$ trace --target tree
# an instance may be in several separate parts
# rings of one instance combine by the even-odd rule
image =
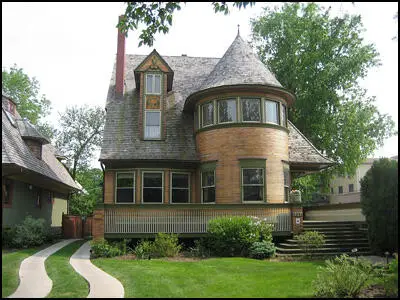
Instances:
[[[102,133],[104,126],[105,114],[104,109],[97,107],[90,107],[86,105],[80,107],[74,106],[66,109],[65,113],[60,116],[60,131],[57,136],[56,146],[68,157],[68,162],[71,167],[72,178],[75,180],[77,169],[87,167],[91,159],[96,148],[101,145],[102,137]]]
[[[371,168],[361,180],[361,201],[362,211],[366,218],[368,226],[369,241],[371,245],[372,250],[381,254],[386,251],[398,252],[398,162],[394,160],[389,160],[386,157],[374,162]]]
[[[138,46],[147,45],[151,47],[155,39],[154,36],[157,32],[161,32],[164,34],[168,33],[169,29],[172,24],[173,16],[174,12],[181,9],[181,2],[127,2],[127,7],[123,19],[118,23],[117,27],[127,35],[129,30],[137,30],[140,23],[145,24],[145,27],[139,37],[140,41]],[[227,2],[212,2],[215,13],[219,12],[223,12],[225,15],[229,13],[229,8]],[[233,2],[232,6],[240,9],[244,8],[248,5],[253,6],[256,2]]]
[[[303,4],[295,3],[286,3],[280,8],[265,8],[262,16],[251,21],[253,34],[252,43],[257,46],[258,53],[263,62],[269,66],[283,86],[293,92],[298,97],[289,113],[289,118],[301,132],[305,134],[317,148],[326,152],[327,156],[340,163],[336,170],[341,174],[354,174],[358,165],[389,137],[395,134],[394,123],[390,116],[380,113],[374,104],[375,97],[366,97],[366,90],[359,86],[358,81],[366,76],[369,69],[380,65],[379,55],[373,44],[364,45],[362,35],[363,29],[360,16],[345,15],[341,17],[330,18],[330,9],[325,9],[314,3]]]
[[[18,68],[16,64],[9,69],[3,68],[2,75],[2,90],[16,102],[18,111],[22,118],[27,118],[33,124],[37,126],[41,133],[52,139],[54,135],[55,131],[52,126],[42,120],[50,113],[51,107],[51,103],[44,94],[40,95],[40,85],[38,81],[35,77],[30,78],[27,74],[25,74],[22,68]]]
[[[73,194],[70,200],[69,206],[71,214],[77,215],[86,216],[92,215],[96,204],[98,202],[102,199],[102,195],[103,175],[102,170],[94,168],[82,168],[77,170],[76,176],[76,180],[81,184],[83,188],[82,192]]]

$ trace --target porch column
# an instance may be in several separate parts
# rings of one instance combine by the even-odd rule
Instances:
[[[301,205],[294,205],[291,207],[292,225],[292,232],[295,234],[301,233],[303,230],[303,209]]]
[[[104,207],[102,204],[98,204],[94,212],[93,217],[92,231],[93,239],[97,239],[104,238]]]

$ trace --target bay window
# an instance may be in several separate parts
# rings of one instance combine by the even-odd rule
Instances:
[[[264,197],[264,168],[242,168],[242,199],[244,202],[249,201],[263,201]]]
[[[242,100],[241,98],[242,121],[249,122],[260,122],[261,118],[260,107],[260,99],[255,99],[251,98],[245,99],[247,98],[243,98]]]
[[[236,121],[236,100],[234,99],[230,99],[226,100],[219,100],[218,103],[218,114],[219,118],[218,119],[219,123],[237,122]]]
[[[207,171],[203,171],[201,174],[201,184],[202,188],[201,193],[202,202],[205,203],[214,203],[215,201],[215,170],[209,170]]]

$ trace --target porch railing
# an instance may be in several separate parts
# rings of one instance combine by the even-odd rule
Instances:
[[[291,220],[291,209],[289,204],[241,205],[202,205],[198,204],[188,205],[181,205],[177,204],[171,205],[104,205],[104,233],[152,234],[160,232],[171,233],[206,233],[209,220],[219,217],[226,216],[253,216],[261,218],[274,225],[274,231],[281,232],[291,231],[292,227]]]

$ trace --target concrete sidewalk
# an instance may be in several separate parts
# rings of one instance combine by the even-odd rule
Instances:
[[[52,288],[52,280],[48,276],[45,267],[45,260],[51,255],[67,245],[80,239],[68,239],[55,244],[23,260],[20,266],[19,273],[20,282],[16,291],[7,298],[44,298],[49,294]]]
[[[89,284],[90,290],[88,298],[124,298],[124,289],[122,285],[118,280],[111,276],[92,264],[90,260],[90,247],[89,242],[85,242],[70,258],[70,264],[74,267],[75,271],[85,278]]]

